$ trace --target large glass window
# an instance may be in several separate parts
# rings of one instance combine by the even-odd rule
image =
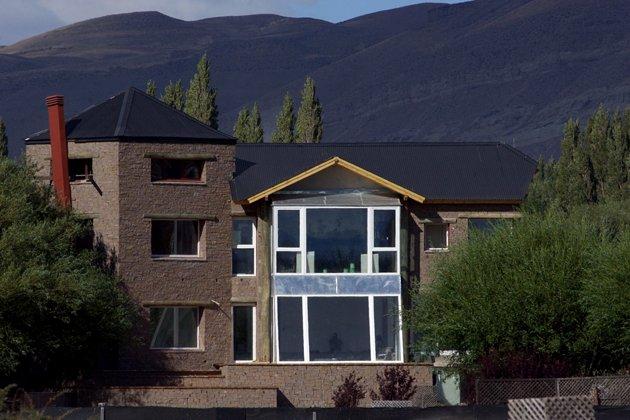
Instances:
[[[198,256],[200,224],[199,220],[152,220],[151,225],[151,251],[153,256]]]
[[[277,315],[279,346],[278,345],[279,358],[283,361],[304,361],[303,332],[302,297],[277,297]]]
[[[158,349],[181,348],[198,348],[198,309],[190,307],[155,307],[150,309],[150,322],[153,333],[151,344],[151,348]]]
[[[238,276],[255,274],[255,226],[254,219],[250,218],[233,219],[232,226],[232,236],[233,240],[232,249],[232,274]]]
[[[364,297],[308,297],[309,348],[310,361],[353,361],[370,360],[370,343],[368,305],[368,298]]]
[[[253,361],[255,352],[255,306],[233,306],[233,329],[234,361]]]
[[[295,296],[295,297],[277,297],[277,317],[278,361],[283,362],[299,361],[312,362],[377,361],[401,361],[401,333],[399,319],[399,296]],[[304,320],[302,313],[308,314]]]
[[[275,273],[286,273],[349,274],[356,273],[397,273],[399,254],[399,225],[397,208],[334,208],[308,207],[306,208],[281,208],[276,210],[275,225]]]
[[[306,210],[307,268],[308,273],[344,273],[367,272],[367,209],[333,209],[320,208]]]

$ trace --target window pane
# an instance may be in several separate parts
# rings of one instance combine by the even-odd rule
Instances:
[[[201,178],[204,162],[203,160],[171,159],[152,159],[151,164],[151,181],[158,181],[170,180],[174,181],[193,180],[199,181]]]
[[[178,314],[178,340],[177,347],[182,348],[197,348],[197,331],[198,327],[197,312],[197,308],[177,308]]]
[[[232,227],[233,245],[253,245],[253,221],[245,219],[235,219],[232,223]]]
[[[373,273],[393,273],[397,272],[397,255],[398,255],[396,251],[375,251],[373,254]]]
[[[68,165],[69,175],[70,181],[74,181],[87,180],[92,174],[92,158],[83,158],[81,159],[68,159]]]
[[[155,220],[151,222],[152,224],[152,231],[151,235],[152,247],[152,255],[171,255],[175,253],[174,232],[174,221],[161,221]]]
[[[374,247],[395,247],[396,233],[396,212],[393,210],[374,210]]]
[[[400,360],[399,326],[398,309],[398,297],[374,297],[374,312],[375,334],[376,356],[377,360]]]
[[[308,297],[308,304],[310,361],[370,361],[370,351],[369,320],[368,311],[368,297]]]
[[[235,247],[232,251],[232,271],[234,275],[241,274],[254,274],[254,249],[236,249]]]
[[[468,226],[469,238],[474,232],[483,233],[490,233],[499,226],[513,219],[487,218],[469,218],[468,221]]]
[[[279,210],[277,213],[278,221],[277,219],[278,227],[278,247],[300,247],[299,232],[299,227],[300,223],[299,218],[299,211],[293,210]]]
[[[157,348],[170,348],[174,347],[174,308],[151,308],[150,312],[151,328],[153,332],[152,347]]]
[[[178,224],[177,229],[177,244],[176,255],[198,255],[198,242],[199,238],[198,231],[199,222],[195,220],[193,221],[177,221]]]
[[[307,209],[306,219],[307,229],[307,272],[326,273],[362,272],[362,264],[366,264],[367,246],[367,209]]]
[[[277,252],[276,269],[276,273],[301,273],[301,252],[294,252],[288,251],[286,252]]]
[[[300,361],[304,360],[303,340],[302,309],[302,299],[290,297],[277,297],[277,303],[278,325],[279,353],[279,359],[282,361]]]
[[[234,360],[253,360],[253,306],[235,306],[233,309],[233,320],[234,342]]]
[[[447,235],[448,225],[444,224],[425,224],[425,249],[443,249],[447,248]]]

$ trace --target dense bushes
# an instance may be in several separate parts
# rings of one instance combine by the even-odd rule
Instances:
[[[552,376],[560,374],[611,372],[627,367],[630,361],[630,203],[612,202],[604,205],[576,207],[569,211],[551,210],[545,213],[526,214],[515,223],[498,226],[493,234],[477,235],[468,243],[455,248],[436,265],[436,282],[431,285],[417,288],[413,296],[413,309],[406,314],[407,323],[422,337],[419,345],[427,350],[450,349],[459,351],[458,363],[465,367],[480,368],[487,376]]]
[[[114,347],[127,333],[132,323],[131,306],[117,279],[99,267],[99,256],[90,249],[83,249],[78,245],[86,229],[85,224],[75,215],[57,207],[51,199],[51,190],[37,181],[31,168],[2,157],[0,163],[0,386],[13,382],[30,387],[57,385],[85,372],[94,366],[103,352]]]

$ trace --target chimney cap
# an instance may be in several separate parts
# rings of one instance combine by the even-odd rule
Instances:
[[[46,96],[45,102],[47,107],[55,106],[60,105],[58,106],[63,106],[64,102],[64,96],[62,95],[52,95],[47,97]]]

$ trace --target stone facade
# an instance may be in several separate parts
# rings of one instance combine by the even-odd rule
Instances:
[[[138,305],[143,321],[136,326],[137,344],[120,349],[117,379],[91,397],[115,404],[160,405],[198,407],[271,407],[277,404],[301,407],[324,407],[332,405],[331,396],[335,389],[351,371],[364,378],[367,388],[374,389],[376,376],[386,365],[375,364],[272,364],[271,245],[271,205],[267,200],[245,207],[232,203],[229,184],[234,171],[234,145],[197,142],[77,142],[69,141],[69,157],[93,158],[93,182],[74,182],[71,186],[74,209],[91,219],[99,240],[104,244],[127,289]],[[448,253],[425,250],[424,230],[427,223],[448,223],[450,247],[468,238],[468,219],[473,217],[488,218],[513,218],[519,215],[512,204],[420,204],[401,199],[401,228],[406,231],[401,237],[401,256],[403,287],[403,302],[408,302],[408,291],[417,282],[431,282],[431,267],[435,260]],[[149,346],[151,332],[148,323],[150,306],[195,306],[200,308],[199,350],[153,350]],[[156,218],[189,218],[202,220],[199,257],[181,258],[154,258],[151,254],[151,220]],[[233,277],[231,271],[231,222],[233,217],[252,217],[256,222],[256,276]],[[190,183],[151,182],[151,156],[212,156],[206,161],[201,182]],[[256,363],[233,364],[231,307],[237,304],[256,305]],[[27,144],[26,156],[38,166],[37,176],[50,180],[50,146],[46,144]],[[420,386],[430,386],[432,382],[431,364],[406,364]],[[140,373],[167,372],[170,380],[165,383]],[[301,185],[300,189],[312,184],[319,188],[330,179],[320,176]],[[348,183],[355,178],[343,177]],[[367,398],[361,405],[369,406]],[[409,334],[405,333],[406,347]]]

